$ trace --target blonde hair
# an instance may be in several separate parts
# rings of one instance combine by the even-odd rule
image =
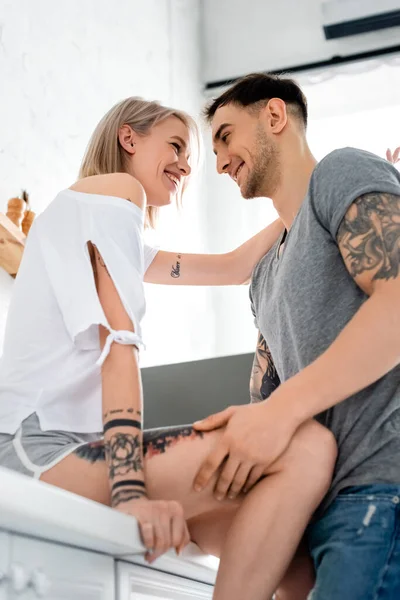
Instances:
[[[166,118],[173,116],[181,120],[189,130],[190,144],[195,153],[195,162],[199,163],[201,150],[201,139],[198,127],[194,119],[182,111],[163,106],[158,101],[147,101],[139,97],[130,97],[113,106],[101,120],[94,131],[85,152],[79,172],[79,179],[95,175],[122,172],[127,172],[127,154],[120,144],[119,139],[119,129],[127,123],[138,135],[148,135],[152,127]],[[149,205],[146,209],[146,226],[155,227],[159,208]],[[178,198],[178,206],[182,201],[182,195],[188,183],[189,178],[185,178],[185,182],[181,194]],[[191,161],[193,163],[193,151]]]

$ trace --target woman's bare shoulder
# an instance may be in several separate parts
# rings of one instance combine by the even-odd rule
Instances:
[[[128,173],[110,173],[112,174],[95,175],[81,179],[68,188],[73,191],[91,194],[113,196],[125,199],[137,205],[139,208],[144,209],[146,204],[146,197],[143,187],[138,180]]]

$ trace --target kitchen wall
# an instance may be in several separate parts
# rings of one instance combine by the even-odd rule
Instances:
[[[52,0],[0,0],[0,207],[0,211],[5,212],[7,200],[25,188],[30,193],[32,209],[39,214],[59,191],[75,181],[82,156],[92,131],[100,118],[114,103],[127,96],[138,95],[184,109],[197,117],[202,101],[200,19],[200,2],[195,0],[74,0],[56,3]],[[209,289],[169,289],[148,285],[148,312],[143,328],[148,351],[143,355],[142,365],[159,364],[206,357],[214,354],[214,332]],[[185,207],[181,216],[172,208],[164,209],[157,234],[150,237],[151,241],[174,251],[201,251],[205,249],[205,218],[202,206],[201,177],[185,197]],[[6,314],[12,289],[12,279],[0,268],[0,347],[2,342]],[[25,309],[29,312],[29,298]]]

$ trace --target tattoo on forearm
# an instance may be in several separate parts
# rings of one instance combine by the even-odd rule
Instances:
[[[123,502],[129,501],[129,500],[142,498],[146,496],[145,484],[144,481],[138,480],[121,480],[113,484],[111,488],[111,503],[114,507]]]
[[[145,490],[141,489],[121,489],[112,493],[111,498],[111,504],[115,509],[119,504],[133,500],[145,498],[147,497]]]
[[[116,410],[111,410],[103,414],[103,418],[104,420],[111,416],[112,415],[125,413],[123,409],[114,409]]]
[[[361,196],[353,203],[342,221],[338,231],[337,240],[350,274],[354,277],[362,274],[366,271],[375,271],[372,280],[396,278],[400,272],[400,196],[386,193],[369,193]]]
[[[110,416],[116,414],[121,414],[125,412],[129,414],[134,414],[134,413],[139,417],[141,417],[141,411],[131,408],[127,408],[129,409],[117,409],[111,410],[103,414],[103,420],[107,419]]]
[[[133,472],[143,471],[143,467],[141,441],[139,433],[135,435],[128,433],[117,432],[104,441],[105,452],[109,468],[109,473],[110,479]]]
[[[271,353],[261,332],[259,335],[250,382],[250,390],[251,402],[260,402],[270,396],[275,389],[280,385],[280,380],[273,361]]]
[[[117,482],[115,482],[112,486],[112,491],[114,491],[119,488],[125,487],[129,487],[133,488],[134,487],[138,487],[142,489],[146,488],[145,487],[144,481],[138,480],[134,480],[128,479],[130,480],[121,480]]]
[[[175,278],[179,278],[180,277],[181,263],[181,254],[178,254],[177,257],[177,261],[175,266],[172,266],[171,277]]]
[[[146,430],[143,435],[144,445],[144,454],[147,458],[164,453],[170,447],[175,445],[183,440],[203,438],[203,433],[194,430],[192,426],[179,426],[174,427]]]
[[[143,428],[141,422],[133,419],[126,419],[120,418],[118,419],[113,419],[104,423],[103,430],[104,434],[109,430],[116,427],[131,427],[140,430]]]

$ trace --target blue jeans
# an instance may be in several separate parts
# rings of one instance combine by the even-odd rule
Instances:
[[[317,574],[316,585],[309,598],[313,600],[400,600],[400,485],[378,484],[347,488],[340,493],[322,517],[308,528],[308,539]]]

